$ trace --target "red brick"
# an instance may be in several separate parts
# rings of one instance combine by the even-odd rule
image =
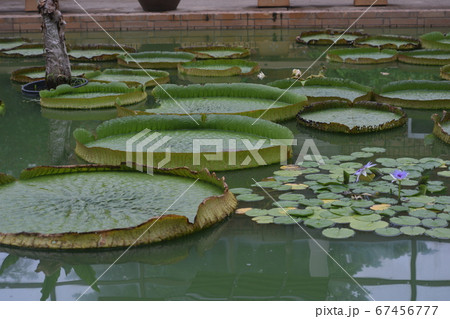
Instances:
[[[189,13],[187,14],[183,14],[182,16],[182,20],[188,21],[197,20],[206,20],[208,15],[209,14],[193,14]],[[209,20],[209,17],[208,18]]]
[[[254,21],[252,20],[221,20],[220,23],[223,26],[228,26],[226,27],[233,26],[244,26],[248,25],[248,21]],[[254,25],[253,23],[252,25]]]
[[[391,18],[390,21],[390,26],[413,26],[417,24],[417,18]]]
[[[347,19],[322,19],[321,22],[322,27],[333,28],[337,26],[342,27],[346,27],[350,26],[351,22]]]
[[[389,18],[395,17],[396,18],[407,18],[412,16],[410,15],[414,13],[410,11],[409,11],[389,10],[385,10],[377,12],[376,17],[384,18],[388,17]]]
[[[367,19],[363,17],[359,21],[358,19],[357,25],[360,26],[384,26],[384,20],[381,18]]]
[[[444,17],[445,15],[445,11],[437,10],[425,10],[417,13],[417,16],[420,17],[428,18],[439,17]],[[448,10],[447,12],[449,12]]]
[[[237,13],[216,13],[214,17],[219,20],[234,20],[241,19],[241,15]]]
[[[446,18],[425,18],[425,23],[424,21],[425,26],[434,27],[446,27],[450,26],[450,19]]]

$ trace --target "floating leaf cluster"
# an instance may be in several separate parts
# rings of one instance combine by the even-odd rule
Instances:
[[[323,158],[325,164],[320,165],[309,156],[302,164],[282,166],[280,171],[276,171],[273,176],[252,185],[253,189],[230,189],[240,194],[237,198],[239,202],[253,201],[256,207],[239,209],[238,213],[247,215],[254,221],[261,224],[295,224],[321,230],[323,236],[336,239],[342,239],[352,237],[359,232],[373,232],[380,236],[392,237],[401,235],[416,236],[424,235],[439,239],[450,239],[450,229],[447,224],[450,219],[450,196],[444,196],[446,188],[442,180],[430,180],[434,176],[449,177],[447,166],[450,162],[430,157],[418,159],[406,157],[394,159],[380,156],[386,149],[375,147],[368,147],[348,155],[340,155]],[[355,173],[363,166],[362,159],[373,161],[377,166],[367,165],[368,173],[364,180],[357,182]],[[407,177],[403,179],[400,200],[396,196],[398,189],[391,175],[397,169],[402,171],[402,179],[408,171]],[[258,207],[257,203],[271,198],[272,207]],[[296,188],[297,184],[305,187]]]

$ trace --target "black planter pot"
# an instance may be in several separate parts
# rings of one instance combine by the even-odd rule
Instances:
[[[45,80],[38,80],[40,81],[36,81],[28,83],[22,86],[22,92],[24,96],[31,98],[39,98],[39,92],[43,90],[47,90],[47,88]],[[72,86],[72,87],[77,88],[86,85],[88,82],[88,80],[84,78],[71,78],[74,82]]]
[[[177,7],[180,1],[181,0],[138,0],[140,4],[144,11],[151,12],[161,12],[165,11],[176,10]]]

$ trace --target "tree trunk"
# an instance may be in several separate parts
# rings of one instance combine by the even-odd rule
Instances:
[[[71,78],[71,72],[70,63],[66,49],[64,29],[65,22],[59,9],[59,0],[39,0],[38,5],[38,10],[42,17],[42,27],[44,43],[46,63],[46,83],[48,89],[55,88],[61,84],[70,84]]]

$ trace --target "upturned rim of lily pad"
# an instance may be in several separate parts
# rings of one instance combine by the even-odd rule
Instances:
[[[267,85],[278,88],[283,89],[287,89],[291,87],[301,87],[320,86],[338,88],[349,88],[355,90],[361,91],[361,96],[357,97],[353,102],[363,101],[371,100],[373,92],[372,93],[372,88],[358,83],[348,79],[338,78],[330,78],[326,77],[324,78],[316,78],[308,79],[304,81],[297,80],[290,78],[278,80],[268,83]],[[344,98],[336,96],[334,97],[325,96],[321,97],[315,96],[308,96],[308,102],[311,103],[329,100],[342,100],[352,102],[349,99]]]
[[[116,51],[125,51],[129,53],[134,53],[138,50],[130,46],[124,45],[120,46],[112,44],[89,44],[87,45],[68,45],[67,51],[70,61],[85,62],[94,62],[111,61],[115,61],[117,57],[121,53],[108,53],[107,50]],[[105,53],[90,57],[85,57],[83,56],[79,57],[75,57],[70,54],[72,50],[105,50]]]
[[[375,64],[391,62],[396,61],[398,54],[396,50],[386,49],[381,50],[377,48],[367,47],[363,47],[359,48],[352,48],[336,49],[328,51],[327,55],[327,59],[331,61],[336,62],[354,64]],[[375,54],[378,53],[384,53],[390,55],[389,57],[374,58],[370,57],[364,57],[364,54]],[[354,58],[348,57],[344,59],[340,55],[346,55],[350,53],[356,53]],[[358,52],[362,57],[357,57]]]
[[[450,113],[449,113],[444,110],[442,114],[442,116],[438,114],[433,114],[431,117],[434,123],[433,130],[433,134],[444,142],[448,144],[450,144],[450,134],[449,134],[443,129],[442,124],[447,123],[450,121]]]
[[[450,37],[450,33],[444,34],[441,32],[434,31],[429,33],[424,34],[419,37],[421,43],[423,47],[429,49],[433,49],[450,50],[450,44],[446,43],[439,42],[439,40]]]
[[[16,47],[15,47],[11,49],[0,51],[0,57],[21,58],[25,57],[28,58],[43,57],[44,55],[44,45],[41,43],[26,43]],[[42,53],[36,54],[31,54],[11,53],[7,53],[14,50],[27,49],[34,49],[36,48],[42,48]]]
[[[345,34],[348,35],[352,35],[360,37],[364,37],[368,35],[361,32],[356,31],[352,32],[346,32],[337,30],[333,30],[329,29],[330,30],[305,31],[300,33],[296,38],[296,42],[303,44],[312,45],[328,45],[332,44],[339,45],[351,45],[355,40],[347,40],[344,38],[339,39],[336,43],[331,39],[311,39],[306,41],[301,38],[322,34],[330,35],[332,36]]]
[[[408,50],[412,50],[420,48],[420,40],[409,36],[393,35],[374,35],[372,36],[368,36],[363,38],[359,38],[354,41],[353,44],[356,47],[369,47],[382,49],[403,50],[401,51]],[[387,43],[380,45],[375,45],[368,43],[364,43],[364,41],[377,40],[379,39],[383,40],[404,41],[409,43],[398,45],[394,43]]]
[[[93,83],[93,82],[79,88],[74,88],[68,85],[61,85],[56,88],[57,89],[41,91],[40,94],[40,103],[42,107],[60,109],[93,109],[115,107],[119,99],[121,105],[131,105],[143,101],[148,97],[144,86],[130,88],[124,83],[119,82],[105,83]],[[64,95],[83,94],[86,93],[116,93],[113,95],[107,95],[87,98],[79,97],[64,97]]]
[[[425,90],[430,90],[443,91],[450,90],[450,82],[446,81],[416,80],[404,80],[402,81],[397,81],[386,84],[381,88],[380,92],[374,94],[375,100],[382,103],[389,103],[398,107],[422,109],[446,109],[450,108],[450,99],[420,100],[403,99],[398,97],[387,97],[382,94],[398,91]]]
[[[420,50],[416,50],[407,52],[402,52],[398,53],[398,61],[403,63],[423,65],[436,65],[441,66],[445,65],[450,64],[450,55],[450,51],[446,50],[428,49],[424,49]],[[448,54],[449,58],[443,59],[434,58],[428,57],[434,55],[440,55],[442,54]],[[423,57],[423,55],[427,55],[427,57]]]
[[[146,88],[148,87],[155,86],[159,84],[164,84],[170,81],[168,72],[162,70],[146,69],[142,70],[134,69],[104,69],[103,71],[95,70],[91,72],[86,73],[84,77],[88,79],[90,82],[109,83],[117,81],[118,80],[109,80],[105,79],[99,80],[98,77],[102,75],[107,77],[108,75],[115,76],[113,75],[135,76],[139,76],[146,77],[147,81],[144,83],[138,82],[131,80],[118,81],[126,84],[131,87],[137,87],[143,84]]]
[[[324,131],[352,134],[375,132],[395,128],[406,124],[407,116],[405,112],[400,108],[386,104],[369,101],[364,101],[353,103],[336,100],[328,100],[330,101],[319,102],[308,105],[301,111],[297,114],[297,122],[302,125]],[[312,121],[304,119],[302,115],[309,113],[325,110],[335,109],[338,108],[358,108],[382,111],[393,113],[401,117],[376,126],[356,126],[351,128],[344,124],[335,122],[329,123]]]
[[[45,72],[45,66],[34,66],[32,67],[25,67],[12,71],[10,79],[13,81],[21,83],[27,83],[40,80],[44,80],[46,77],[37,78],[33,78],[27,75],[27,74],[35,72]],[[71,70],[81,70],[85,69],[86,70],[96,71],[100,69],[99,65],[91,64],[76,64],[71,66]],[[77,75],[77,77],[84,77],[84,73],[83,75]]]
[[[441,67],[440,71],[440,75],[442,79],[449,80],[450,82],[450,64],[448,64],[446,65],[442,67]]]
[[[246,99],[256,98],[265,99],[269,101],[273,101],[277,99],[281,102],[286,103],[286,105],[261,108],[257,108],[250,110],[237,110],[233,113],[227,112],[222,112],[207,113],[199,111],[188,113],[192,114],[210,114],[239,115],[248,116],[254,118],[259,118],[275,122],[279,122],[295,118],[296,114],[307,104],[307,97],[290,91],[283,94],[283,90],[265,85],[252,83],[208,83],[203,85],[195,84],[184,86],[172,84],[166,84],[152,90],[152,94],[157,101],[173,99],[181,102],[186,98],[204,98],[215,97],[248,98]],[[121,117],[139,115],[149,115],[153,114],[170,115],[186,115],[180,107],[179,112],[163,113],[153,112],[153,109],[148,109],[144,111],[132,110],[117,106],[118,116]]]
[[[209,59],[207,60],[202,60],[194,61],[183,63],[178,64],[178,73],[186,75],[208,77],[212,77],[243,76],[247,76],[256,73],[260,71],[260,67],[258,63],[253,61],[240,59]],[[214,69],[208,69],[203,67],[218,65],[216,64],[221,64],[229,66],[225,69],[220,70]],[[246,72],[242,72],[241,66],[250,67],[250,71]]]
[[[219,45],[213,45],[211,46],[202,46],[180,47],[175,49],[175,51],[189,52],[195,54],[197,59],[235,59],[244,58],[250,56],[251,52],[249,48],[235,46]],[[219,58],[205,52],[198,52],[201,51],[225,51],[223,50],[230,51],[235,51],[235,53],[225,56]]]
[[[5,51],[15,49],[25,44],[32,43],[31,39],[20,37],[1,37],[0,39],[0,43],[8,43],[13,42],[11,43],[18,42],[23,42],[23,43],[11,48],[0,49],[0,51]]]
[[[138,133],[145,129],[149,129],[153,132],[160,132],[178,130],[214,130],[230,132],[239,137],[239,133],[252,134],[267,140],[272,139],[278,139],[280,143],[263,146],[258,149],[259,155],[264,159],[264,163],[250,157],[252,150],[243,149],[239,150],[223,150],[221,160],[210,160],[202,155],[209,153],[204,151],[182,151],[172,148],[170,160],[165,167],[178,167],[187,166],[191,169],[201,169],[206,167],[212,171],[217,171],[243,169],[277,163],[293,156],[291,143],[294,137],[292,132],[287,127],[265,120],[260,120],[255,123],[253,118],[237,115],[202,114],[189,116],[173,115],[145,115],[117,118],[104,122],[97,127],[94,133],[82,128],[76,129],[73,134],[76,141],[75,153],[88,162],[102,164],[117,165],[126,161],[130,153],[125,150],[115,150],[106,146],[89,146],[89,143],[106,138],[125,134]],[[159,163],[166,159],[166,150],[157,150],[153,152],[148,151],[132,152],[133,156],[142,155],[140,163],[146,163],[146,157],[151,153],[154,163]],[[250,162],[246,159],[251,158]]]
[[[133,53],[128,55],[133,59],[127,60],[128,56],[126,55],[117,55],[117,64],[131,68],[139,69],[141,68],[150,69],[177,69],[178,64],[189,61],[195,61],[195,55],[191,53],[187,52],[160,51],[159,51],[145,51],[141,52]],[[179,61],[158,61],[145,61],[142,59],[160,58],[162,57],[175,57],[179,58]]]
[[[47,234],[22,232],[18,233],[0,233],[0,244],[19,247],[43,249],[85,249],[110,248],[142,245],[159,242],[190,234],[211,226],[232,214],[237,206],[237,202],[234,196],[229,190],[224,177],[218,178],[215,173],[211,173],[206,169],[199,171],[192,171],[185,167],[168,169],[160,168],[153,168],[154,173],[197,179],[214,185],[224,190],[221,195],[207,197],[199,204],[194,222],[189,222],[188,218],[182,215],[170,214],[152,218],[138,225],[132,227],[76,233],[72,232]],[[25,169],[20,176],[20,180],[30,179],[46,175],[51,175],[102,172],[116,172],[120,171],[127,172],[137,172],[125,164],[115,166],[109,165],[75,165],[53,166],[42,166]],[[17,181],[14,177],[0,173],[0,186]]]

